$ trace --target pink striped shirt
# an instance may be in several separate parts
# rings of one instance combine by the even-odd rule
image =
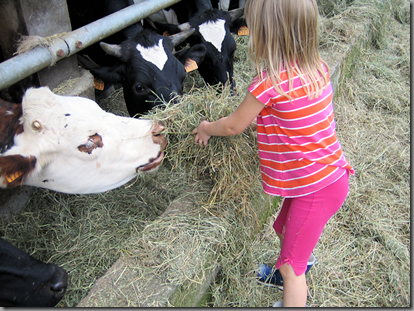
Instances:
[[[281,81],[280,85],[285,92],[293,97],[292,101],[276,92],[269,79],[254,80],[248,89],[258,100],[262,102],[265,106],[257,118],[258,145],[264,192],[273,195],[288,197],[296,197],[306,195],[324,188],[337,180],[345,174],[347,170],[353,175],[354,171],[343,154],[341,146],[337,139],[336,135],[334,114],[332,101],[333,97],[332,87],[330,82],[318,98],[309,100],[307,95],[298,76],[294,77],[292,93],[288,93],[288,83],[286,71],[281,73]]]

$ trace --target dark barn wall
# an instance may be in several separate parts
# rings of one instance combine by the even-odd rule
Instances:
[[[18,40],[23,36],[37,36],[46,37],[65,32],[72,31],[66,3],[66,1],[60,0],[0,0],[0,43],[5,59],[12,57],[16,50]],[[69,57],[61,60],[53,66],[44,69],[35,74],[33,79],[33,83],[39,85],[47,85],[52,89],[69,78],[74,78],[79,77],[79,73],[77,64],[76,57]]]
[[[23,14],[22,10],[18,1],[10,0],[0,0],[0,45],[5,59],[12,57],[16,49],[16,43],[21,35],[27,35],[28,33],[24,20]]]

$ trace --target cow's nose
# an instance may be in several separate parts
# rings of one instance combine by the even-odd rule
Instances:
[[[165,127],[159,122],[155,122],[153,125],[151,133],[152,133],[152,139],[155,144],[157,144],[161,145],[161,150],[164,150],[167,144],[167,139],[162,133],[165,129]]]
[[[68,275],[67,271],[62,268],[58,267],[55,273],[55,275],[54,280],[50,286],[50,290],[59,296],[59,295],[63,295],[66,291],[68,284]]]

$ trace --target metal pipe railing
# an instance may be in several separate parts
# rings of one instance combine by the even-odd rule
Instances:
[[[85,48],[135,23],[160,10],[182,0],[143,0],[137,3],[75,30],[64,34],[60,36],[51,36],[52,40],[48,47],[42,46],[38,46],[29,51],[8,59],[0,64],[0,90],[6,88],[38,71],[54,64],[63,58],[71,56]]]

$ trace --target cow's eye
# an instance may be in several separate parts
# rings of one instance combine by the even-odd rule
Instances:
[[[134,88],[137,93],[145,93],[146,91],[146,90],[145,86],[144,86],[140,84],[136,84]]]
[[[37,131],[40,131],[42,128],[42,126],[40,122],[36,120],[32,122],[32,128]]]

